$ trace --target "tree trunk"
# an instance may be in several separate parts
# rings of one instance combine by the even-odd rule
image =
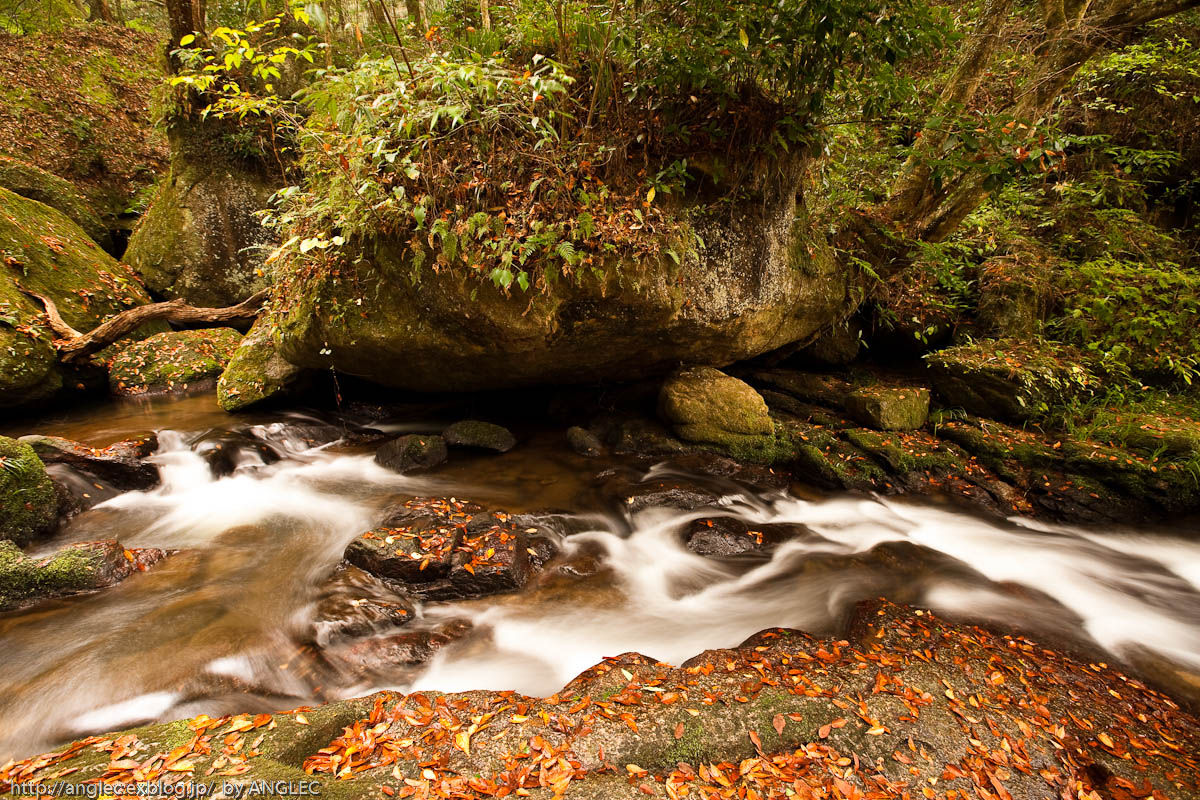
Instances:
[[[107,22],[114,22],[115,18],[106,0],[88,0],[89,14],[88,21],[94,22],[98,21]]]
[[[205,0],[166,0],[166,7],[171,41],[169,47],[174,50],[185,36],[192,35],[196,37],[195,45],[199,46],[205,40],[206,20],[206,11]],[[176,59],[172,59],[171,67],[173,71],[178,71],[179,65]]]
[[[486,30],[491,30],[492,26],[490,10],[490,4],[489,0],[480,0],[481,23],[483,28]]]

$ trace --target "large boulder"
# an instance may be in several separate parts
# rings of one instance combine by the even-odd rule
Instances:
[[[33,165],[4,155],[0,155],[0,186],[20,196],[40,202],[61,212],[82,228],[87,235],[107,249],[111,246],[111,236],[108,228],[85,199],[70,182]]]
[[[17,285],[54,299],[65,322],[79,330],[89,330],[108,317],[130,307],[151,301],[134,274],[102,250],[80,227],[61,212],[0,187],[0,312],[0,408],[24,405],[50,398],[66,385],[74,385],[77,381],[59,362],[41,304],[21,292]]]
[[[786,169],[754,197],[712,213],[683,212],[703,247],[676,246],[680,264],[668,256],[666,243],[657,255],[634,258],[610,257],[601,270],[555,280],[536,294],[499,290],[473,269],[456,268],[415,272],[409,242],[383,238],[365,245],[349,242],[330,269],[295,269],[281,285],[273,316],[281,356],[297,366],[335,370],[389,386],[426,391],[491,390],[499,387],[634,379],[668,374],[681,363],[726,365],[808,338],[845,313],[850,275],[816,237],[795,200],[799,170]]]
[[[112,360],[109,366],[109,386],[116,395],[129,395],[184,390],[197,383],[216,380],[229,363],[242,338],[239,332],[231,328],[206,329],[160,333],[124,347]]]
[[[224,410],[233,412],[268,401],[284,394],[295,387],[302,379],[305,371],[289,363],[280,356],[269,331],[269,326],[260,321],[255,323],[240,343],[219,379],[217,387],[218,402]]]
[[[0,436],[0,541],[7,540],[23,545],[35,537],[53,530],[57,522],[59,501],[54,486],[46,472],[44,465],[35,452],[28,444]]]
[[[922,387],[890,387],[870,386],[851,392],[846,399],[846,408],[859,422],[877,430],[913,430],[923,426],[928,416],[930,401],[930,391]]]
[[[169,298],[181,297],[198,306],[220,307],[236,304],[268,285],[262,267],[274,237],[262,224],[256,213],[269,207],[269,199],[277,188],[277,181],[218,150],[219,135],[199,131],[171,131],[172,158],[169,176],[157,187],[155,196],[129,241],[126,258],[152,291]]]
[[[767,405],[760,394],[746,383],[711,367],[694,367],[678,371],[662,385],[658,403],[659,416],[674,427],[683,438],[693,441],[710,441],[713,430],[748,435],[770,434],[775,429]]]

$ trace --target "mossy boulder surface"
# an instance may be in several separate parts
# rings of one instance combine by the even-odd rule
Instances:
[[[920,428],[925,422],[928,416],[930,401],[930,391],[921,387],[866,387],[853,392],[846,397],[846,410],[864,425],[877,430],[910,430]]]
[[[844,315],[849,305],[850,272],[838,263],[830,248],[812,236],[811,225],[797,205],[794,174],[761,195],[709,214],[695,210],[681,213],[686,231],[651,255],[609,257],[597,271],[560,275],[556,264],[540,265],[554,280],[528,292],[498,289],[482,274],[463,265],[437,271],[416,268],[408,238],[346,243],[335,263],[316,270],[287,265],[271,317],[283,358],[296,365],[358,376],[382,385],[424,391],[475,391],[511,387],[667,376],[681,364],[727,365],[805,339]]]
[[[659,394],[658,407],[660,418],[674,426],[683,438],[695,441],[697,435],[705,431],[716,430],[734,434],[751,435],[771,434],[775,428],[767,405],[760,394],[748,384],[711,367],[693,367],[678,371],[663,383]]]
[[[0,186],[28,199],[35,200],[61,212],[77,224],[92,239],[103,246],[108,246],[110,235],[108,228],[90,206],[87,200],[74,187],[71,183],[36,166],[0,154]]]
[[[217,387],[218,402],[224,410],[232,412],[265,402],[285,394],[301,380],[306,371],[289,363],[280,356],[267,326],[259,320],[241,341],[225,369],[221,374]]]
[[[109,382],[113,393],[125,395],[186,389],[195,383],[216,379],[227,367],[242,338],[239,332],[230,328],[208,329],[160,333],[122,348],[110,363]]]
[[[512,449],[518,443],[515,437],[506,427],[479,420],[463,420],[447,427],[442,434],[447,445],[459,447],[487,450],[502,453]]]
[[[984,341],[948,348],[931,354],[927,359],[935,389],[945,405],[959,407],[972,414],[1011,421],[1024,421],[1039,418],[1053,408],[1089,394],[1096,388],[1097,379],[1085,366],[1082,354],[1073,348],[1046,342],[1005,339]]]
[[[49,398],[62,389],[68,373],[60,366],[41,304],[20,291],[17,284],[54,300],[66,322],[78,330],[90,330],[108,317],[130,307],[147,303],[151,300],[131,270],[104,252],[77,224],[55,209],[0,187],[0,408],[24,405]]]
[[[122,581],[135,571],[142,570],[166,556],[165,551],[155,549],[127,550],[115,539],[71,544],[45,560],[26,557],[12,542],[0,541],[0,611],[26,606],[38,601],[106,588]]]
[[[7,540],[23,545],[36,536],[50,532],[56,526],[58,515],[58,497],[42,462],[29,445],[0,435],[0,540]]]
[[[270,180],[224,156],[194,151],[182,135],[172,138],[173,155],[170,175],[157,187],[153,200],[130,239],[125,257],[150,289],[168,298],[183,298],[193,305],[205,307],[223,307],[241,302],[268,285],[262,266],[274,238],[262,224],[255,213],[266,209],[277,186]]]

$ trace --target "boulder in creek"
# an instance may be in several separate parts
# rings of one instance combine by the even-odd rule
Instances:
[[[150,548],[129,551],[114,539],[68,545],[47,559],[29,558],[13,543],[0,540],[0,611],[28,606],[44,600],[99,590],[115,585],[137,571],[142,571],[169,555],[166,551]]]
[[[1082,354],[1070,347],[1041,342],[1006,339],[982,341],[941,350],[929,355],[927,361],[935,390],[945,406],[960,407],[969,413],[991,418],[1020,422],[1038,418],[1054,407],[1091,394],[1096,389],[1097,379],[1084,365]]]
[[[476,505],[452,500],[416,498],[393,512],[381,526],[358,537],[345,550],[346,561],[378,577],[401,584],[410,593],[425,600],[446,600],[516,591],[527,583],[534,571],[530,543],[526,530],[540,532],[527,516],[515,517],[502,512],[485,512]]]
[[[572,450],[580,455],[591,458],[602,456],[606,452],[603,443],[597,436],[587,429],[579,426],[572,426],[566,430],[567,441]]]
[[[687,209],[680,239],[641,257],[610,255],[600,268],[560,277],[531,292],[499,289],[474,270],[456,265],[448,269],[416,269],[408,236],[347,242],[333,270],[297,270],[285,276],[270,315],[282,357],[294,365],[357,376],[382,385],[422,391],[476,391],[521,386],[624,381],[667,375],[680,364],[727,365],[805,339],[845,314],[852,275],[817,236],[796,199],[802,164],[773,165],[754,188],[747,184],[747,199],[714,211]]]
[[[181,391],[216,380],[229,363],[242,338],[237,330],[230,328],[210,328],[159,333],[142,340],[121,347],[109,364],[109,385],[113,394],[128,395]]]
[[[22,546],[34,538],[51,532],[58,525],[59,497],[42,461],[32,447],[27,443],[0,436],[0,544],[10,541]]]
[[[445,439],[441,436],[424,434],[410,434],[395,439],[380,446],[374,455],[376,463],[400,473],[406,473],[430,469],[446,461],[448,457],[448,451]]]
[[[663,383],[659,394],[658,407],[659,416],[666,422],[672,425],[682,438],[692,441],[717,441],[709,436],[725,433],[752,435],[771,434],[775,429],[765,401],[750,385],[711,367],[691,367],[678,371]]]
[[[511,450],[517,443],[516,437],[505,427],[492,423],[476,420],[463,420],[450,425],[441,433],[448,446],[452,446],[485,450],[501,453]]]
[[[0,187],[0,246],[5,264],[0,271],[0,408],[26,406],[54,397],[65,388],[84,388],[78,369],[61,366],[41,303],[21,292],[19,286],[53,299],[66,323],[79,331],[91,330],[108,317],[133,306],[146,304],[151,301],[134,272],[105,253],[76,223],[55,209]],[[142,327],[142,335],[166,329],[160,322]]]
[[[263,780],[312,780],[322,796],[339,799],[408,793],[489,798],[507,790],[588,800],[700,797],[823,797],[918,796],[932,786],[944,797],[1200,797],[1200,717],[1109,664],[1089,663],[1016,635],[1001,635],[886,602],[861,603],[846,635],[820,639],[792,629],[765,629],[736,647],[706,651],[676,667],[633,652],[609,658],[587,670],[550,697],[527,697],[508,691],[381,693],[308,710],[275,714],[244,736],[259,742],[252,752],[222,753],[222,742],[256,722],[248,715],[149,725],[131,732],[140,757],[116,762],[108,750],[114,736],[94,737],[3,767],[0,781],[30,783],[54,780],[81,785],[97,781],[162,780],[217,786]],[[217,771],[233,762],[238,774],[222,777]]]
[[[845,404],[846,410],[861,423],[876,430],[913,430],[923,426],[928,416],[930,403],[930,391],[921,387],[897,387],[871,386],[855,390],[846,397]]]
[[[92,448],[78,442],[56,436],[32,435],[21,437],[19,441],[30,446],[45,464],[61,464],[121,491],[143,490],[151,488],[159,483],[159,471],[156,465],[142,460],[157,450],[157,434],[150,433],[135,439],[125,440],[103,448]]]
[[[218,380],[217,389],[218,402],[225,411],[233,412],[262,403],[286,394],[295,389],[303,382],[306,371],[291,364],[281,357],[270,334],[269,327],[261,321],[256,321],[239,345]]]
[[[177,122],[170,133],[172,152],[170,173],[157,187],[151,203],[131,236],[125,257],[151,290],[168,298],[183,298],[198,307],[222,307],[238,304],[269,284],[263,269],[264,260],[273,245],[273,235],[263,225],[256,213],[267,208],[279,182],[220,151],[222,137],[202,125]]]
[[[333,665],[352,672],[385,676],[393,680],[427,663],[442,648],[461,638],[473,629],[472,623],[464,619],[455,619],[442,624],[430,630],[412,630],[340,643],[324,651],[323,656]]]

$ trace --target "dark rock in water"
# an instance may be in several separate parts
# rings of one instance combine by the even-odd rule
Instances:
[[[411,434],[396,439],[381,446],[376,452],[375,461],[381,465],[402,473],[418,471],[432,468],[446,461],[448,454],[446,443],[442,436],[418,434]]]
[[[461,534],[479,507],[449,501],[417,498],[394,510],[381,526],[359,536],[345,550],[345,560],[379,577],[408,584],[427,583],[447,577],[450,571],[452,556]]]
[[[588,457],[596,457],[604,454],[605,450],[604,445],[598,437],[586,429],[578,426],[574,426],[567,429],[566,437],[571,449],[578,454]]]
[[[347,434],[343,427],[328,423],[312,421],[304,422],[289,422],[277,423],[254,430],[255,434],[269,442],[276,441],[290,448],[300,446],[305,449],[319,447],[340,440]]]
[[[127,550],[115,539],[72,544],[46,559],[27,558],[12,542],[0,541],[0,611],[31,605],[43,600],[98,590],[117,584],[136,571],[143,571],[169,555],[165,550],[153,549]]]
[[[266,465],[280,461],[281,454],[265,441],[245,431],[210,431],[192,443],[192,449],[206,461],[215,476],[222,477],[234,473],[239,467]]]
[[[613,429],[607,438],[616,453],[621,454],[654,455],[670,455],[696,451],[696,447],[685,443],[677,438],[661,424],[652,420],[641,418],[635,418],[623,422]]]
[[[316,607],[313,625],[313,639],[317,645],[323,647],[334,641],[383,634],[409,623],[415,618],[414,606],[409,598],[393,586],[353,565],[342,564],[324,585]]]
[[[536,513],[517,515],[511,519],[516,530],[520,531],[524,537],[531,567],[535,572],[540,570],[560,552],[560,543],[563,537],[570,533],[572,519],[571,515],[552,512],[534,512]]]
[[[357,538],[346,548],[345,560],[376,576],[403,584],[407,592],[426,600],[448,600],[515,591],[524,586],[535,571],[557,552],[557,536],[549,522],[528,514],[516,517],[500,512],[485,512],[474,504],[437,499],[417,498],[394,510],[383,525]]]
[[[60,504],[59,495],[35,449],[28,443],[0,436],[0,542],[7,540],[23,545],[33,538],[51,532],[57,524]]]
[[[447,445],[489,450],[501,453],[511,450],[516,444],[516,438],[507,428],[491,423],[474,420],[465,420],[450,425],[441,434]]]
[[[688,525],[684,534],[688,549],[700,555],[719,557],[734,556],[746,553],[767,553],[783,542],[802,537],[810,532],[805,525],[784,523],[776,524],[753,525],[733,517],[715,517],[695,520]]]
[[[595,479],[598,494],[605,502],[633,513],[654,507],[664,507],[682,510],[691,510],[713,504],[719,500],[721,495],[699,484],[695,481],[681,476],[665,475],[660,478],[645,480],[644,474],[624,467],[602,471]]]
[[[475,596],[511,592],[522,588],[528,581],[532,572],[524,533],[516,529],[509,514],[493,513],[477,515],[472,519],[455,550],[449,580],[456,592],[461,596]]]
[[[764,465],[743,463],[728,457],[708,452],[702,452],[672,457],[658,464],[658,470],[687,474],[695,474],[725,479],[749,486],[757,490],[776,490],[785,488],[790,484],[787,476]]]
[[[452,620],[432,630],[413,631],[361,640],[327,653],[327,657],[353,671],[394,675],[398,668],[415,667],[425,664],[443,647],[459,639],[472,629],[472,624],[466,620]]]
[[[158,466],[141,460],[143,453],[148,454],[157,449],[157,438],[153,433],[139,438],[117,443],[107,448],[97,449],[60,437],[35,435],[22,437],[20,441],[31,446],[44,463],[51,464],[63,464],[123,491],[144,490],[157,485],[159,481]]]

